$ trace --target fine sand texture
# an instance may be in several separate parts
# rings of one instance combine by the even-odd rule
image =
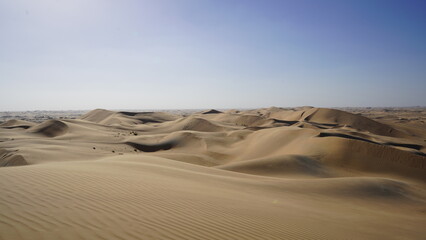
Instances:
[[[59,118],[38,122],[16,119],[7,120],[0,124],[0,240],[70,239],[153,239],[200,239],[225,240],[243,239],[426,239],[426,110],[421,108],[405,109],[349,109],[341,110],[309,107],[291,108],[273,108],[219,111],[214,109],[188,114],[165,112],[120,112],[96,109],[74,119]]]

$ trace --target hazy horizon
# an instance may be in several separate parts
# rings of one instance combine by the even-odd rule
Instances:
[[[0,99],[0,111],[64,110],[119,109],[244,109],[275,106],[280,107],[312,106],[321,107],[405,107],[426,106],[426,26],[426,1],[331,1],[198,1],[192,0],[162,1],[56,1],[52,0],[34,1],[0,1],[0,28],[3,36],[0,40],[0,86],[3,90]]]
[[[401,106],[400,107],[394,106],[383,106],[369,107],[347,106],[338,107],[332,106],[266,106],[262,107],[242,108],[167,108],[169,109],[163,108],[132,108],[134,109],[128,108],[103,108],[81,109],[43,109],[21,110],[5,110],[0,112],[4,113],[9,112],[11,113],[16,112],[68,112],[66,111],[73,112],[87,112],[98,109],[102,109],[112,111],[136,111],[134,112],[141,111],[191,111],[216,110],[224,111],[229,110],[252,110],[259,109],[274,108],[272,107],[287,109],[308,107],[319,108],[342,109],[384,109],[388,108],[393,109],[403,109],[422,108],[426,108],[426,106],[422,106]]]

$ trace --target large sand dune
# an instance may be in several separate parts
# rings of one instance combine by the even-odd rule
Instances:
[[[39,123],[17,120],[11,120],[0,124],[0,239],[8,240],[29,239],[289,239],[424,239],[426,234],[426,126],[420,112],[367,110],[352,113],[340,110],[308,107],[290,109],[272,108],[241,111],[234,110],[226,111],[208,110],[189,115],[155,112],[117,112],[99,109],[87,113],[78,119],[49,120]]]

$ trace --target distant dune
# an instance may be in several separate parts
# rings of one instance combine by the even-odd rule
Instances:
[[[38,123],[16,119],[0,123],[0,239],[208,239],[423,239],[426,235],[426,127],[422,111],[386,111],[382,109],[357,109],[350,112],[334,109],[309,107],[293,108],[274,108],[220,111],[213,109],[186,115],[161,112],[118,112],[101,109],[93,110],[76,119],[53,119]]]

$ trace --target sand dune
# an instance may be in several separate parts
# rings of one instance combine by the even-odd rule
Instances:
[[[5,128],[22,128],[26,129],[31,127],[35,125],[35,123],[30,122],[23,120],[12,119],[0,124],[0,127]]]
[[[27,165],[25,158],[18,154],[17,155],[17,151],[9,151],[0,148],[0,165],[1,167],[16,166]]]
[[[54,137],[59,136],[64,134],[68,131],[68,127],[67,124],[61,121],[55,120],[48,120],[40,124],[34,126],[28,129],[28,132],[32,133],[36,133],[49,137]]]
[[[214,109],[210,109],[210,110],[203,111],[202,114],[216,114],[221,113],[223,112]]]
[[[159,112],[142,112],[138,113],[134,112],[115,112],[102,109],[96,109],[82,116],[81,119],[105,125],[110,125],[114,124],[121,125],[131,125],[138,124],[155,123],[159,123],[167,121],[171,121],[176,119],[179,117],[172,114],[165,113]]]
[[[154,112],[117,112],[99,109],[86,113],[78,119],[50,120],[40,123],[12,119],[0,125],[0,239],[278,239],[423,239],[426,234],[426,127],[419,116],[410,115],[406,112],[391,112],[413,120],[401,122],[400,117],[383,117],[382,110],[364,110],[357,114],[340,110],[309,107],[293,108],[273,108],[219,111],[213,109],[188,115]]]

